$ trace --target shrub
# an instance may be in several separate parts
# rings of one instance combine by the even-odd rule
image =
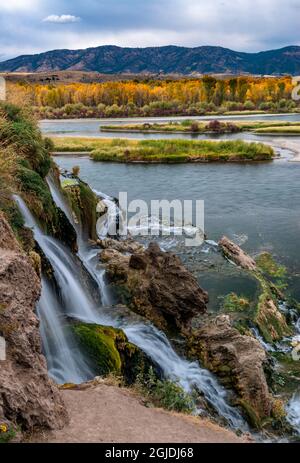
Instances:
[[[78,177],[79,177],[80,171],[80,166],[75,166],[72,168],[72,172],[73,176]]]
[[[234,293],[229,294],[223,298],[223,303],[222,305],[225,312],[242,312],[250,308],[250,303],[248,299],[246,297],[240,296]]]
[[[225,131],[225,127],[224,124],[217,120],[213,120],[208,123],[206,127],[207,130],[210,131],[217,133],[222,133]]]
[[[255,105],[251,100],[247,100],[244,104],[244,109],[247,110],[253,110],[255,109]]]
[[[170,380],[161,380],[157,378],[152,368],[150,368],[149,373],[145,376],[139,375],[137,383],[137,387],[148,397],[155,406],[161,407],[171,411],[186,413],[191,413],[194,411],[195,407],[192,397],[184,391],[180,384]]]
[[[200,130],[199,123],[196,121],[195,121],[191,124],[190,128],[193,133],[198,133]]]

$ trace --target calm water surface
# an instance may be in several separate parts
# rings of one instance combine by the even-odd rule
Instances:
[[[277,259],[288,267],[293,276],[290,282],[290,287],[294,297],[300,298],[300,200],[300,163],[291,163],[286,160],[277,160],[273,162],[260,164],[208,164],[164,165],[130,165],[111,163],[96,163],[85,157],[59,156],[54,159],[62,168],[71,169],[75,164],[80,166],[82,179],[86,181],[95,189],[116,197],[120,191],[128,191],[128,200],[143,199],[149,203],[152,199],[201,199],[205,201],[205,230],[209,238],[217,241],[224,234],[243,245],[244,249],[254,254],[263,251],[268,251],[274,254]],[[221,293],[228,285],[223,274],[218,283]],[[215,286],[214,277],[207,280],[207,286]]]
[[[279,261],[287,266],[292,275],[289,284],[292,295],[300,300],[300,163],[290,163],[286,158],[267,163],[253,164],[134,165],[107,163],[96,163],[85,157],[66,155],[56,157],[56,161],[62,168],[71,169],[75,164],[81,167],[81,177],[95,189],[116,197],[122,191],[128,192],[128,200],[143,199],[149,203],[153,199],[194,199],[205,200],[205,230],[209,238],[216,241],[225,234],[253,254],[265,251],[272,252]],[[48,135],[139,138],[195,138],[189,134],[141,134],[107,133],[100,131],[100,125],[141,121],[141,119],[89,120],[40,121],[40,125],[44,133]],[[241,275],[227,275],[223,268],[221,272],[200,272],[200,276],[210,291],[216,295],[240,289],[240,292],[246,293],[253,290],[251,283],[245,284]],[[209,270],[212,252],[193,251],[185,249],[177,250],[197,273],[197,262],[201,261],[202,269],[206,262]],[[224,117],[222,119],[300,121],[300,114],[294,115],[271,115]],[[240,138],[267,142],[276,147],[290,138],[268,136],[262,137],[248,133],[229,135],[220,138]],[[161,121],[187,119],[178,117],[155,119]],[[281,155],[288,157],[290,152],[277,148]],[[300,143],[300,137],[292,137],[293,142]],[[152,122],[154,118],[146,118],[142,122]],[[201,134],[198,138],[212,138]]]

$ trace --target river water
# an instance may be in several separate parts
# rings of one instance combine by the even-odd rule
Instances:
[[[178,245],[178,240],[167,239],[161,240],[161,245],[178,253],[199,279],[200,285],[210,293],[210,310],[218,311],[220,297],[232,291],[249,297],[256,292],[255,282],[248,279],[236,269],[211,265],[218,257],[213,241],[218,241],[224,234],[253,255],[266,251],[271,252],[278,261],[287,267],[290,275],[288,291],[292,297],[300,301],[300,248],[299,244],[300,230],[300,163],[290,161],[293,154],[286,149],[282,149],[282,144],[291,141],[290,137],[265,137],[244,133],[230,136],[226,135],[219,138],[235,138],[264,141],[273,145],[281,158],[271,162],[259,163],[152,165],[141,165],[93,162],[88,156],[66,155],[57,155],[55,161],[61,168],[70,170],[74,165],[80,166],[80,176],[96,190],[101,191],[112,197],[118,197],[119,192],[127,192],[128,200],[143,199],[150,205],[151,200],[198,199],[205,201],[205,231],[210,241],[200,248],[191,250]],[[79,120],[70,121],[42,121],[40,125],[45,135],[133,138],[195,138],[190,134],[142,134],[106,133],[100,131],[99,126],[122,121]],[[300,121],[300,115],[276,116],[242,117],[246,119]],[[298,420],[299,398],[292,406]],[[294,145],[300,143],[300,137],[292,137]],[[128,330],[128,334],[138,335],[139,330]],[[123,119],[122,123],[134,122]],[[142,122],[152,122],[151,118]],[[201,135],[196,138],[207,138]]]

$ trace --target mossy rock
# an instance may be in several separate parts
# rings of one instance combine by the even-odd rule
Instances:
[[[98,218],[96,208],[97,210],[98,199],[97,197],[90,187],[79,179],[71,179],[63,180],[61,184],[65,194],[78,221],[81,224],[82,230],[86,237],[93,240],[97,239],[96,229],[97,219]]]
[[[276,278],[285,278],[287,273],[287,271],[286,267],[278,264],[270,253],[265,252],[261,254],[256,258],[256,262],[258,266],[262,271],[262,272],[271,277]]]
[[[268,343],[272,343],[278,341],[284,337],[292,335],[292,331],[287,324],[285,317],[279,310],[277,306],[277,302],[268,291],[264,291],[260,296],[256,315],[254,319],[255,324],[257,325],[261,333],[264,338]]]
[[[54,202],[47,184],[45,180],[36,172],[25,167],[19,167],[17,175],[23,196],[29,208],[37,219],[41,227],[48,233],[61,241],[75,251],[77,239],[76,233],[73,227],[62,210],[58,208]],[[19,218],[15,215],[15,221]]]
[[[127,384],[133,384],[136,380],[137,376],[146,372],[153,366],[151,362],[145,354],[136,346],[130,343],[122,330],[111,327],[92,324],[79,323],[73,326],[73,330],[78,337],[82,345],[94,363],[97,370],[97,374],[101,376],[105,376],[112,373],[118,376],[123,376]]]

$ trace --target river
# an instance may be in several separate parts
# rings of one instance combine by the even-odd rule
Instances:
[[[289,285],[292,296],[300,300],[300,250],[299,243],[300,221],[300,163],[291,163],[292,153],[281,147],[292,143],[294,148],[300,146],[300,137],[283,137],[259,136],[249,133],[218,136],[215,138],[237,138],[258,140],[272,144],[282,158],[272,162],[251,164],[135,165],[108,163],[95,163],[86,156],[58,155],[55,159],[59,166],[70,170],[75,164],[80,166],[81,177],[95,189],[115,197],[122,191],[127,191],[129,200],[142,199],[149,203],[152,199],[190,199],[205,200],[205,231],[211,240],[217,240],[225,234],[244,246],[245,250],[253,254],[266,250],[273,253],[278,260],[287,266],[292,276]],[[140,134],[108,133],[100,131],[100,124],[125,123],[137,121],[150,122],[155,118],[142,119],[76,120],[41,121],[40,125],[45,135],[109,137],[158,138],[190,138],[195,136],[190,134]],[[236,116],[235,119],[300,121],[300,114],[279,115]],[[207,281],[208,289],[213,289],[216,281]],[[225,289],[228,282],[222,280],[217,283]],[[159,121],[183,119],[182,118],[159,118]],[[195,138],[206,138],[204,134]],[[234,117],[222,117],[228,120]]]
[[[218,312],[221,298],[232,291],[250,297],[255,294],[257,288],[253,282],[231,266],[230,271],[228,266],[221,271],[213,241],[218,241],[224,234],[240,245],[248,252],[255,255],[263,251],[271,252],[277,261],[287,267],[289,275],[288,290],[292,297],[300,302],[300,248],[299,244],[300,228],[300,162],[290,162],[293,153],[288,149],[283,149],[282,145],[291,146],[291,137],[263,137],[247,133],[241,133],[232,137],[265,141],[273,145],[281,157],[271,162],[241,164],[237,163],[160,165],[103,163],[90,160],[88,156],[69,155],[57,155],[54,160],[61,168],[70,170],[74,165],[80,166],[80,176],[93,188],[116,198],[121,191],[128,193],[128,200],[143,199],[149,204],[151,200],[198,199],[205,201],[205,231],[210,241],[198,249],[188,249],[172,238],[164,238],[159,242],[164,248],[174,250],[198,277],[200,285],[210,293],[210,310]],[[100,133],[99,126],[102,121],[96,120],[73,121],[43,121],[40,126],[46,135],[76,136],[123,137],[128,138],[130,134],[118,133]],[[171,134],[132,134],[132,138],[191,138],[193,135]],[[278,120],[300,120],[300,115],[275,117]],[[292,137],[292,146],[300,149],[300,137]],[[259,120],[265,119],[259,115]]]

